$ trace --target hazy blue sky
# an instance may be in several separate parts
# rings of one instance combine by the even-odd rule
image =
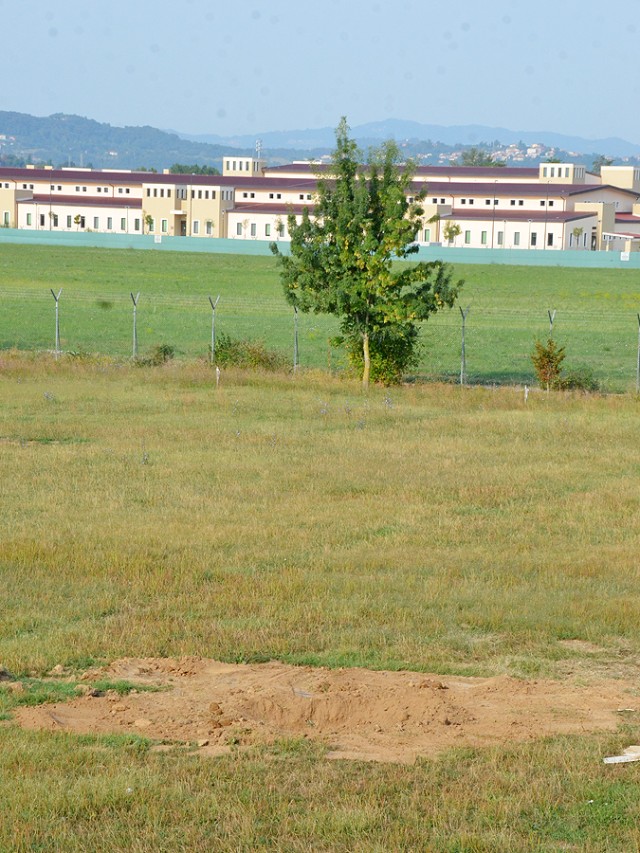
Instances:
[[[312,3],[301,0],[153,0],[0,0],[0,20],[4,74],[0,109],[43,115],[59,112],[73,113],[118,125],[150,125],[192,133],[233,134],[334,125],[345,114],[352,125],[391,117],[445,125],[478,123],[527,130],[553,130],[591,137],[620,136],[640,144],[640,75],[638,51],[640,0],[620,0],[609,5],[597,0],[436,0],[326,0]]]

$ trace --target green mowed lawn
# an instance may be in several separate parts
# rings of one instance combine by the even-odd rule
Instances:
[[[206,356],[211,336],[211,310],[207,296],[222,296],[216,313],[218,330],[234,337],[256,339],[293,355],[293,316],[283,297],[275,258],[124,250],[76,249],[3,244],[0,250],[0,348],[51,349],[54,344],[54,302],[49,290],[62,288],[60,319],[62,345],[65,350],[103,353],[126,357],[132,352],[132,305],[129,293],[141,293],[138,314],[139,349],[142,353],[166,342],[185,357]],[[454,275],[465,280],[459,305],[471,306],[466,333],[468,380],[483,383],[532,383],[534,379],[530,358],[535,339],[548,335],[548,310],[556,310],[555,335],[567,348],[567,367],[589,366],[606,389],[619,391],[635,386],[640,279],[634,270],[589,270],[547,267],[471,266],[458,265]],[[455,379],[460,369],[461,318],[457,307],[432,318],[423,329],[424,348],[418,374],[431,379]],[[300,355],[303,366],[344,368],[343,355],[329,344],[339,327],[334,318],[310,315],[300,317]]]

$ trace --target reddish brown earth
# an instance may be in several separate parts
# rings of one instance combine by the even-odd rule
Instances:
[[[279,664],[235,665],[194,658],[179,659],[126,659],[82,676],[88,693],[68,703],[16,708],[15,717],[24,728],[79,733],[135,733],[163,743],[194,742],[203,755],[217,755],[237,746],[271,742],[277,739],[307,737],[329,745],[329,757],[390,762],[412,762],[417,756],[433,756],[449,747],[490,745],[535,739],[547,735],[612,730],[640,704],[628,682],[599,679],[586,686],[571,681],[521,680],[503,676],[488,679],[432,676],[409,672],[386,672],[357,669],[332,670]],[[99,679],[126,680],[142,687],[162,687],[159,692],[134,691],[123,697],[112,691],[92,697],[89,685]]]

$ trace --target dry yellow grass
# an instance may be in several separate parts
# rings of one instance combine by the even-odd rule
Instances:
[[[285,660],[466,673],[561,674],[570,655],[612,674],[635,661],[638,649],[639,449],[636,398],[531,394],[526,404],[521,390],[420,386],[392,390],[374,389],[365,399],[354,386],[315,374],[273,377],[226,373],[217,391],[207,364],[172,364],[153,369],[103,362],[55,361],[4,353],[0,369],[0,474],[4,507],[0,523],[0,581],[6,593],[0,637],[0,663],[20,672],[129,655],[198,654],[230,660],[278,657]],[[565,639],[589,641],[599,652],[567,651]]]

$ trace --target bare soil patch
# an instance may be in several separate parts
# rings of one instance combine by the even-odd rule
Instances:
[[[420,756],[433,756],[453,746],[481,746],[528,740],[549,735],[615,730],[620,720],[640,710],[640,700],[634,683],[601,679],[591,682],[536,680],[524,681],[504,676],[486,679],[351,669],[334,670],[278,664],[234,665],[196,658],[162,659],[122,659],[103,669],[86,672],[82,679],[89,685],[99,679],[126,680],[138,685],[164,688],[159,692],[133,692],[121,697],[114,690],[95,696],[87,694],[68,703],[16,708],[15,717],[24,728],[79,733],[135,733],[161,742],[196,744],[203,755],[221,754],[234,747],[302,737],[320,740],[329,746],[328,757],[389,762],[411,762]]]

